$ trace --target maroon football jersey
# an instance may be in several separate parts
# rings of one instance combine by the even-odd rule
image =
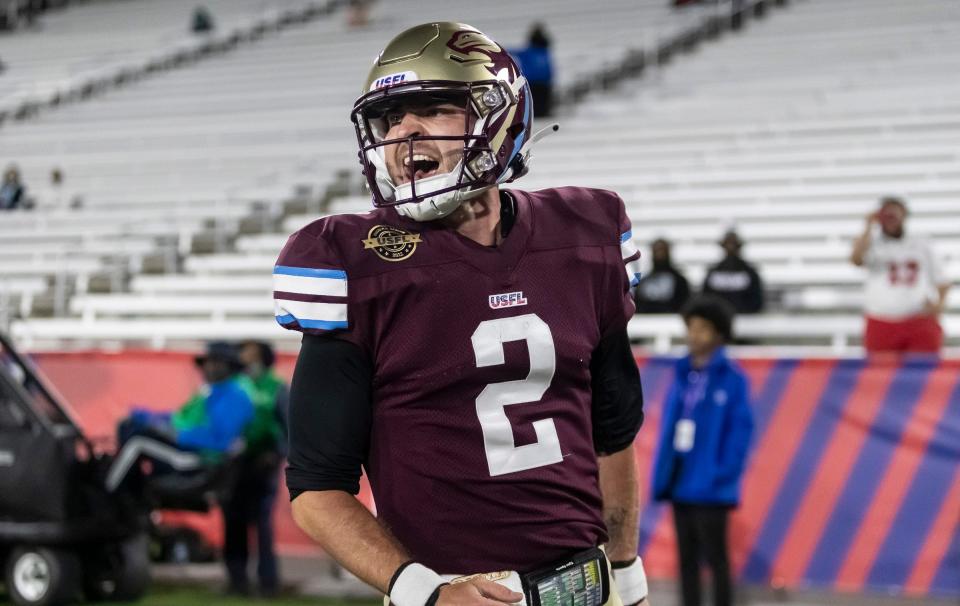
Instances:
[[[590,358],[602,335],[623,328],[634,310],[625,263],[638,257],[622,200],[612,192],[573,187],[532,192],[512,191],[517,213],[513,228],[498,247],[484,247],[437,222],[417,223],[387,208],[360,214],[331,216],[314,222],[291,236],[275,268],[276,319],[288,329],[335,336],[357,344],[369,353],[375,368],[371,446],[366,467],[379,515],[416,560],[442,573],[470,573],[504,569],[525,570],[606,541],[591,425]]]

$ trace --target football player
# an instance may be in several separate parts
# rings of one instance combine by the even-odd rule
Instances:
[[[471,26],[455,23],[427,23],[401,33],[378,55],[353,110],[361,162],[376,208],[368,213],[325,217],[292,234],[274,269],[276,318],[282,326],[305,333],[291,389],[289,483],[296,523],[347,569],[385,594],[395,606],[577,603],[618,605],[646,603],[646,578],[637,553],[638,511],[633,440],[643,420],[641,388],[625,327],[634,310],[630,289],[633,272],[625,268],[639,257],[622,200],[612,192],[570,187],[533,192],[499,189],[527,172],[533,134],[530,90],[514,61],[501,46]],[[376,503],[376,518],[356,500],[362,468],[366,470]]]

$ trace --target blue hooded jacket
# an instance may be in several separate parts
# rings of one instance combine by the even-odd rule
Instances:
[[[517,50],[511,52],[515,60],[519,63],[522,73],[527,80],[532,83],[543,83],[550,84],[553,80],[553,72],[552,61],[549,49],[543,47],[531,45],[525,48]]]
[[[226,380],[205,386],[203,391],[198,395],[205,396],[203,403],[205,417],[202,422],[189,427],[176,427],[176,442],[179,447],[222,453],[228,451],[235,440],[242,436],[245,429],[254,416],[254,406],[246,384],[250,381],[239,374]]]
[[[749,402],[749,383],[742,369],[727,357],[724,348],[719,348],[704,368],[694,369],[690,355],[677,361],[675,378],[665,401],[659,441],[654,464],[652,493],[655,499],[702,505],[735,505],[739,503],[741,479],[748,453],[753,427],[753,420]],[[707,373],[703,396],[687,414],[695,424],[693,447],[687,452],[677,452],[674,447],[674,428],[684,414],[686,392],[694,388],[697,373]]]

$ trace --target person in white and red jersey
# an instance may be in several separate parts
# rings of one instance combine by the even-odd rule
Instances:
[[[866,283],[864,308],[866,319],[864,346],[868,352],[892,351],[897,352],[939,352],[944,337],[938,319],[944,308],[949,282],[944,275],[941,263],[926,240],[914,235],[907,235],[904,225],[908,212],[905,202],[898,198],[888,197],[882,199],[878,210],[868,215],[865,231],[855,241],[851,259],[855,265],[864,267],[869,271]]]

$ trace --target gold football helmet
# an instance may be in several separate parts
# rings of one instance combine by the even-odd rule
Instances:
[[[462,202],[498,184],[511,181],[525,174],[532,122],[532,101],[529,87],[517,64],[503,47],[473,27],[461,23],[443,22],[425,24],[408,29],[393,39],[378,56],[366,79],[362,93],[355,103],[351,118],[356,128],[363,171],[372,192],[375,206],[396,206],[399,213],[423,222],[448,215]],[[386,139],[393,109],[418,103],[454,103],[467,109],[463,135],[432,136],[416,134],[402,138]],[[416,141],[461,140],[463,147],[456,167],[448,173],[413,178],[396,185],[388,172],[385,156],[387,146],[405,144],[406,165],[415,166],[414,149]]]

